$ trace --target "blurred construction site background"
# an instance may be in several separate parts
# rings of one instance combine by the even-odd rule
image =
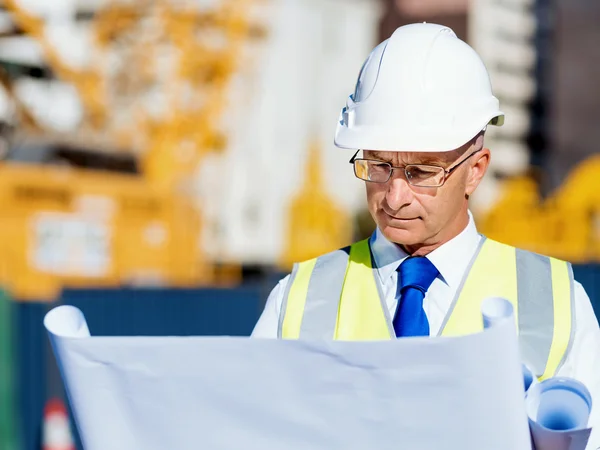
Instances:
[[[506,126],[489,131],[486,142],[493,155],[491,171],[472,200],[472,210],[481,233],[510,244],[572,261],[598,311],[600,304],[600,128],[600,1],[588,0],[0,0],[0,402],[0,450],[48,450],[48,412],[51,399],[64,399],[62,385],[41,322],[48,309],[62,302],[79,306],[87,317],[93,335],[249,335],[271,288],[293,263],[344,246],[371,233],[373,224],[364,208],[364,189],[347,163],[351,155],[332,146],[335,123],[368,52],[401,24],[424,21],[448,25],[479,52],[491,73],[494,90],[506,115]]]

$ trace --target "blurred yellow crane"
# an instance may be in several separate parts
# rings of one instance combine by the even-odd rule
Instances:
[[[48,38],[45,21],[14,0],[5,0],[4,5],[19,28],[40,45],[47,65],[59,79],[74,86],[83,106],[83,118],[76,135],[84,147],[109,148],[111,153],[126,152],[138,160],[142,176],[44,166],[29,166],[3,163],[0,169],[0,199],[4,212],[0,218],[0,254],[11,260],[0,261],[0,275],[4,284],[19,298],[53,299],[64,285],[117,285],[129,282],[160,283],[175,287],[218,282],[223,276],[203,256],[199,246],[201,218],[193,191],[193,178],[204,155],[224,148],[227,142],[220,125],[227,102],[228,88],[233,76],[240,67],[247,42],[266,33],[259,25],[250,21],[251,9],[257,0],[221,0],[210,2],[208,6],[163,0],[111,1],[95,12],[89,26],[93,37],[88,66],[78,67],[66,60]]]
[[[500,198],[478,223],[483,233],[494,239],[536,252],[550,255],[577,263],[600,262],[600,190],[598,189],[600,176],[600,156],[595,155],[577,165],[557,190],[543,200],[539,193],[539,188],[533,177],[526,176],[516,177],[505,182]]]

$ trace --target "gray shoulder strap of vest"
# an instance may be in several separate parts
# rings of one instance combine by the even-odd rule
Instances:
[[[537,376],[541,376],[545,371],[554,336],[554,296],[552,288],[552,274],[550,258],[520,249],[516,249],[519,341],[524,362],[529,365]],[[573,301],[573,276],[570,270],[571,294],[571,306]]]
[[[571,351],[574,339],[576,324],[575,294],[574,289],[575,280],[571,263],[567,263],[569,272],[570,292],[571,323],[569,341],[566,349],[558,366],[554,375],[563,367],[567,358]]]
[[[340,297],[342,291],[349,258],[349,247],[318,257],[309,282],[305,307],[300,330],[300,338],[332,339],[335,331]]]
[[[350,246],[318,258],[313,269],[309,283],[304,311],[300,329],[300,338],[321,339],[331,339],[335,337],[339,306],[345,281],[347,268],[349,263]],[[391,336],[395,336],[394,331],[385,301],[381,284],[377,275],[377,268],[371,253],[372,274],[377,287],[381,304]]]
[[[296,262],[294,265],[286,286],[282,300],[281,309],[280,308],[278,327],[278,331],[277,333],[278,339],[281,339],[283,334],[283,323],[287,307],[288,298],[290,290],[295,280],[298,270],[298,265]]]
[[[343,287],[349,256],[350,246],[318,257],[310,277],[304,310],[300,330],[300,338],[321,338],[332,339],[335,328],[339,301]],[[290,290],[294,282],[299,266],[295,265],[286,287],[279,317],[278,338],[282,337],[283,322],[285,317]]]

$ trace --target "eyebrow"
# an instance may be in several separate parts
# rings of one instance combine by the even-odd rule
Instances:
[[[371,151],[371,155],[370,156],[374,158],[385,162],[389,162],[389,160],[385,158],[382,157],[379,153]]]
[[[415,164],[444,164],[445,162],[438,158],[432,156],[428,157],[426,156],[417,162],[411,162],[404,165]],[[386,162],[390,163],[389,158],[387,159],[382,157],[378,152],[373,152],[372,150],[371,154],[373,158]]]

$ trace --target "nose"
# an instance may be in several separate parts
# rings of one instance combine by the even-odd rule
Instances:
[[[410,186],[404,176],[395,174],[388,182],[388,188],[386,194],[386,200],[387,204],[392,211],[390,212],[395,212],[399,210],[403,207],[411,203],[414,198],[414,194]]]

